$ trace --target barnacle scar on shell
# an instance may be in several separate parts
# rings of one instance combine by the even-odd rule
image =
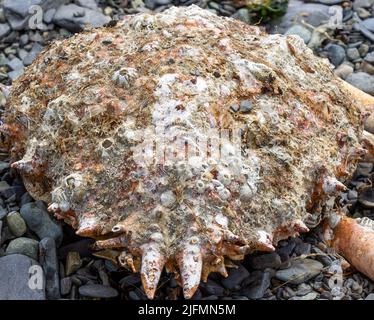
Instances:
[[[298,36],[267,35],[258,28],[192,6],[185,8],[171,8],[162,13],[130,15],[115,26],[86,31],[63,41],[57,41],[44,51],[13,85],[8,101],[2,131],[14,162],[12,166],[20,172],[31,196],[49,203],[50,211],[74,227],[79,235],[95,238],[97,254],[111,258],[122,266],[141,274],[144,290],[153,299],[163,268],[175,273],[187,299],[193,295],[201,279],[206,280],[211,271],[227,275],[226,266],[230,261],[243,259],[244,255],[254,251],[272,251],[279,240],[308,231],[307,220],[312,216],[324,221],[325,238],[357,268],[373,279],[374,272],[373,247],[362,234],[373,236],[372,227],[340,215],[333,201],[365,154],[373,154],[373,136],[363,130],[361,110],[371,111],[373,99],[336,78],[325,60],[315,57]],[[356,257],[352,249],[362,248],[360,257]]]

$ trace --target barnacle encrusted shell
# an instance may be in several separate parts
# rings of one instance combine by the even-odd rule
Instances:
[[[164,266],[178,275],[186,297],[191,297],[201,280],[214,270],[226,274],[225,259],[242,259],[245,254],[255,250],[272,251],[278,240],[308,230],[304,222],[308,215],[324,214],[326,199],[345,187],[339,183],[351,174],[355,163],[362,153],[359,144],[361,121],[355,102],[333,74],[327,62],[314,56],[298,36],[267,35],[258,28],[191,6],[187,8],[172,8],[162,13],[128,16],[116,26],[89,30],[63,41],[57,41],[44,51],[14,84],[6,111],[6,123],[2,129],[7,135],[15,168],[22,174],[28,191],[36,198],[49,202],[51,211],[77,229],[77,234],[97,238],[95,249],[110,249],[109,253],[123,265],[141,273],[145,292],[152,298]]]

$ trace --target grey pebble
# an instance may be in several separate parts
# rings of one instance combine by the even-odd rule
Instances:
[[[240,265],[239,264],[239,268],[235,269],[235,268],[230,269],[228,277],[221,280],[222,285],[227,289],[232,290],[238,287],[242,282],[245,279],[249,276],[249,272],[248,271],[244,266]]]
[[[345,57],[345,52],[344,48],[338,45],[334,44],[330,44],[325,47],[325,49],[326,51],[329,59],[333,65],[337,66],[341,64]]]
[[[22,254],[27,256],[35,260],[38,260],[38,249],[39,245],[38,241],[37,241],[33,239],[23,237],[19,237],[11,241],[10,242],[6,250],[6,255],[17,254]]]
[[[26,203],[22,206],[20,212],[26,223],[29,229],[36,233],[40,239],[48,237],[55,239],[57,247],[60,245],[63,237],[62,229],[60,225],[51,218],[43,202],[39,201]]]
[[[72,286],[72,279],[69,277],[65,277],[61,279],[60,284],[60,291],[61,295],[65,295],[69,294],[70,291]]]
[[[13,211],[8,214],[6,218],[7,224],[11,232],[17,237],[24,235],[27,229],[26,224],[19,212]]]
[[[84,285],[80,287],[79,288],[79,294],[86,297],[97,298],[113,298],[117,296],[118,296],[118,294],[117,290],[111,287],[98,284],[93,284],[89,285]]]
[[[57,257],[55,240],[52,238],[43,238],[39,243],[39,261],[43,268],[45,276],[46,282],[45,287],[46,291],[46,295],[48,299],[60,299],[60,290],[59,269],[59,265]]]
[[[270,253],[251,256],[249,258],[249,262],[250,266],[254,269],[264,269],[269,268],[276,269],[280,267],[281,263],[282,263],[279,255],[275,252],[271,253]]]
[[[323,266],[320,262],[310,259],[300,259],[292,261],[290,268],[276,271],[275,277],[279,280],[293,284],[299,284],[305,282],[314,277],[321,272]]]
[[[353,73],[348,76],[345,80],[354,86],[363,91],[369,94],[374,95],[374,76],[368,74],[363,72],[356,72],[358,73]]]
[[[254,272],[253,272],[248,280],[249,284],[242,288],[242,294],[250,299],[261,299],[264,295],[267,289],[270,287],[271,273],[267,271],[264,272],[260,271],[256,271]]]

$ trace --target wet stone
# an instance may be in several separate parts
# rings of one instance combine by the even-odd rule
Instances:
[[[222,284],[226,289],[233,290],[240,286],[243,280],[249,276],[249,272],[248,271],[244,266],[240,265],[239,268],[235,269],[234,268],[230,269],[229,274],[227,278],[223,278],[221,281]]]
[[[249,258],[249,262],[251,267],[254,269],[264,269],[269,268],[278,269],[281,264],[282,263],[279,255],[275,252],[271,253],[265,254],[261,254],[257,256],[253,256]]]
[[[30,277],[30,268],[40,268],[39,264],[34,260],[24,255],[18,254],[12,254],[0,258],[0,300],[44,300],[45,298],[44,288],[38,289],[31,289],[29,285]]]
[[[52,238],[43,238],[39,244],[39,261],[43,268],[45,275],[46,285],[45,283],[46,295],[48,299],[60,299],[60,289],[59,272],[58,268],[59,266],[57,257],[55,240]]]
[[[65,295],[69,294],[70,291],[72,286],[72,281],[70,277],[64,277],[66,278],[62,278],[60,282],[60,291],[61,295]]]
[[[16,254],[20,254],[25,255],[35,260],[39,259],[38,258],[38,249],[39,245],[38,241],[37,241],[33,239],[22,237],[14,239],[10,242],[6,250],[6,255]]]
[[[82,261],[80,257],[78,252],[72,251],[73,252],[69,252],[66,258],[66,265],[65,267],[66,271],[66,275],[68,276],[72,274],[78,270],[82,265]]]
[[[84,285],[80,287],[79,288],[79,294],[85,297],[96,298],[114,298],[119,295],[118,294],[117,290],[111,287],[98,284],[93,284],[89,285]]]
[[[243,285],[242,294],[250,299],[261,299],[264,295],[267,289],[270,287],[271,273],[267,271],[264,272],[260,271],[254,271],[248,279],[248,286],[247,284],[244,288],[244,283]]]
[[[26,229],[26,224],[19,212],[13,211],[8,214],[6,219],[8,227],[14,236],[19,237],[25,234],[27,227]]]
[[[301,260],[297,259],[299,260],[294,260],[291,264],[290,268],[277,271],[275,275],[276,278],[282,281],[287,282],[291,284],[299,284],[305,282],[319,274],[323,267],[323,266],[320,262],[310,259],[305,259]]]

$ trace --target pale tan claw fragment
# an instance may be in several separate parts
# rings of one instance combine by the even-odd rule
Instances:
[[[353,86],[347,82],[340,79],[339,80],[341,84],[353,97],[358,103],[358,107],[361,112],[366,112],[373,113],[374,109],[374,97],[364,92]]]
[[[179,267],[182,280],[184,298],[189,299],[193,296],[199,285],[201,277],[203,264],[202,259],[202,255],[200,247],[197,245],[188,245],[183,251],[179,263]]]
[[[360,225],[357,220],[343,216],[334,229],[329,228],[326,222],[324,233],[326,242],[340,254],[348,260],[351,265],[374,281],[374,230],[369,226]]]
[[[141,278],[143,287],[146,294],[149,299],[153,299],[157,288],[158,283],[160,279],[162,271],[166,261],[164,256],[161,253],[157,245],[153,244],[144,245],[143,249],[143,253],[141,265]]]

